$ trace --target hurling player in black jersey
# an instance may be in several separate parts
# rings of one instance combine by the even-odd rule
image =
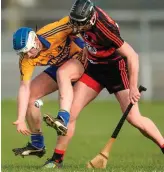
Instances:
[[[142,134],[156,143],[161,149],[164,154],[164,139],[158,129],[155,125],[149,118],[142,116],[139,110],[138,103],[137,103],[140,98],[140,94],[138,90],[139,59],[138,55],[128,43],[121,38],[120,34],[119,27],[117,23],[107,14],[103,10],[96,6],[89,0],[76,0],[71,9],[70,14],[70,21],[72,25],[73,31],[76,33],[80,33],[82,37],[85,42],[88,53],[87,57],[88,59],[88,65],[83,75],[78,82],[74,85],[74,97],[72,103],[71,113],[70,120],[68,127],[67,135],[64,137],[59,137],[57,143],[56,148],[66,151],[68,144],[74,133],[75,129],[76,120],[81,110],[95,98],[98,97],[97,96],[104,87],[110,94],[114,93],[115,96],[120,105],[122,112],[124,112],[130,102],[134,104],[134,105],[129,114],[127,120],[130,124],[139,130]],[[47,118],[46,123],[52,127],[59,123],[58,118],[54,118],[48,114]],[[58,76],[59,81],[64,85],[65,80],[62,80],[62,76]],[[64,96],[64,89],[60,96],[64,99],[70,99]]]

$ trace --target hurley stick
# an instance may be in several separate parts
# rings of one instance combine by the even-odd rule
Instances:
[[[88,161],[87,168],[106,168],[107,163],[109,155],[109,153],[111,150],[112,146],[116,139],[125,121],[125,120],[127,117],[130,111],[133,106],[133,105],[134,104],[130,103],[124,113],[116,127],[111,137],[105,146],[99,154],[89,162]],[[147,89],[145,87],[141,86],[139,86],[139,92],[141,93],[142,91],[146,91]]]

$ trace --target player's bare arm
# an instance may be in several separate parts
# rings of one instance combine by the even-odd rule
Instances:
[[[17,104],[18,111],[18,115],[17,120],[12,124],[16,125],[17,129],[18,132],[23,134],[24,135],[29,135],[30,133],[30,132],[26,125],[25,120],[26,113],[28,105],[29,98],[30,94],[30,81],[21,81],[20,84],[18,96],[18,106]]]
[[[118,52],[122,55],[127,57],[128,64],[129,76],[130,92],[129,97],[131,102],[134,104],[139,100],[140,96],[140,94],[137,87],[138,81],[139,65],[139,60],[138,55],[133,49],[127,42],[123,42],[125,43],[118,49]]]
[[[31,78],[34,68],[34,66],[31,59],[35,58],[41,49],[42,47],[38,39],[37,38],[35,32],[31,30],[33,29],[27,28],[21,28],[23,29],[19,29],[14,33],[13,38],[13,47],[16,52],[19,56],[19,66],[21,79],[20,84],[18,95],[17,106],[17,111],[18,115],[17,120],[12,124],[16,125],[17,129],[18,132],[24,135],[28,135],[31,133],[27,127],[25,121],[26,113],[29,101],[30,93],[30,82]],[[25,39],[25,36],[28,32],[29,36]],[[18,39],[18,37],[20,38],[22,39]],[[22,40],[24,41],[19,41]]]

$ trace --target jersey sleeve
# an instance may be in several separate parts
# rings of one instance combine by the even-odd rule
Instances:
[[[112,42],[113,47],[117,49],[121,47],[123,45],[124,41],[122,38],[121,38],[118,24],[114,22],[112,23],[113,22],[103,21],[103,22],[99,20],[97,23],[97,27],[100,29],[104,36],[104,39],[103,37],[105,44],[109,44],[107,43],[111,44]]]
[[[20,57],[19,62],[20,76],[21,81],[29,81],[31,79],[35,66],[36,65],[34,65],[32,60],[24,57]]]
[[[57,35],[60,35],[61,40],[62,39],[66,37],[70,34],[72,33],[72,29],[69,24],[70,19],[69,18],[67,15],[66,17],[65,17],[60,20],[49,24],[40,29],[37,33],[39,35],[43,36],[45,38],[53,38]]]
[[[70,37],[72,41],[74,41],[82,50],[85,46],[85,43],[82,37],[80,36],[82,35],[71,35]]]
[[[113,46],[117,49],[121,47],[123,45],[124,41],[121,37],[119,29],[117,25],[113,25],[109,23],[106,28],[107,28],[107,32],[105,32],[105,37],[106,35],[107,40],[112,41]]]

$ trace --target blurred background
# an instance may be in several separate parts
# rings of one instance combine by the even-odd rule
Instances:
[[[117,21],[120,27],[122,37],[133,46],[135,50],[139,53],[140,57],[140,83],[148,88],[148,90],[144,95],[144,100],[164,100],[164,66],[164,1],[160,0],[123,0],[123,4],[121,0],[108,1],[106,0],[95,0],[95,4],[101,7],[113,18]],[[15,53],[12,49],[12,35],[15,30],[20,27],[24,26],[31,27],[35,30],[36,26],[39,28],[49,23],[59,19],[63,17],[68,14],[72,4],[74,0],[47,0],[46,2],[43,0],[2,0],[2,16],[1,20],[2,24],[2,84],[2,99],[16,99],[19,83],[18,58]],[[110,99],[114,97],[108,96],[104,90],[99,97],[99,99]],[[36,69],[35,75],[39,72],[43,70],[43,68]],[[49,96],[49,99],[56,98],[56,94],[52,94],[54,95]]]

